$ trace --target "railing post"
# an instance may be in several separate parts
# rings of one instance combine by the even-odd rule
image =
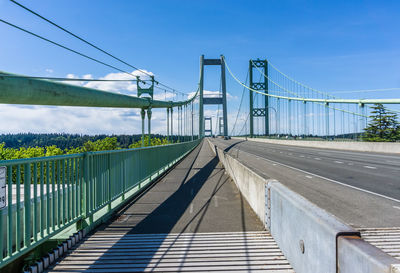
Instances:
[[[86,152],[84,155],[83,173],[84,173],[83,185],[82,200],[82,205],[84,218],[90,217],[89,218],[89,224],[91,225],[93,221],[93,217],[90,213],[90,203],[91,205],[90,198],[90,170],[90,161],[89,154]]]
[[[31,175],[30,168],[30,164],[25,164],[24,167],[24,220],[24,247],[26,247],[30,246],[31,242],[31,230],[30,228],[31,224],[31,206],[30,189]]]
[[[111,171],[111,154],[108,154],[108,186],[108,211],[111,211],[111,206],[112,192]]]

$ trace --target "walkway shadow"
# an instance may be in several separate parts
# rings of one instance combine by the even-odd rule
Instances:
[[[224,152],[227,152],[234,147],[239,144],[243,142],[245,142],[245,140],[240,140],[242,141],[239,141],[235,143],[232,144],[224,149]]]
[[[199,157],[200,151],[205,143],[203,142],[197,149],[197,153],[186,172],[182,177],[178,189],[169,196],[166,200],[161,203],[141,221],[127,231],[127,225],[121,226],[121,230],[126,231],[128,235],[123,236],[109,249],[100,256],[88,269],[89,272],[100,268],[105,265],[110,266],[108,265],[110,255],[120,255],[124,257],[125,261],[129,259],[132,266],[132,272],[142,272],[150,270],[158,265],[163,259],[170,249],[179,238],[178,235],[174,240],[168,239],[168,246],[165,245],[165,241],[168,235],[188,208],[197,194],[209,178],[219,162],[218,157],[214,156],[196,173],[188,179],[195,163]],[[124,243],[133,234],[157,234],[152,241],[151,245],[143,245],[140,252],[130,253],[128,247],[120,248]],[[228,179],[222,179],[222,174],[213,190],[212,195],[203,207],[200,219],[200,221],[194,229],[197,230],[210,203],[212,197],[222,186]],[[182,254],[181,261],[177,263],[177,271],[183,266],[186,259],[186,254]],[[199,212],[191,218],[186,226],[184,226],[180,232],[184,232],[192,221],[197,217]],[[193,238],[190,234],[189,240],[186,249],[190,248]],[[113,225],[112,229],[118,232],[118,226]],[[160,254],[160,249],[163,244],[162,250],[163,254]],[[128,269],[124,265],[124,271]],[[125,211],[130,209],[128,207]],[[131,256],[130,258],[124,256]]]

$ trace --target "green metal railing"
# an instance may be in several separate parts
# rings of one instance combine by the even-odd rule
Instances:
[[[79,154],[14,160],[0,161],[0,166],[7,166],[7,206],[0,211],[0,268],[24,254],[51,237],[64,231],[75,224],[82,228],[92,228],[97,221],[117,208],[128,198],[138,193],[140,189],[152,181],[198,145],[200,140],[175,144],[133,149],[83,153]]]

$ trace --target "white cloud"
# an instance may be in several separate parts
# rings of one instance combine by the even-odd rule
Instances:
[[[141,124],[140,109],[102,108],[80,107],[62,107],[40,106],[14,105],[8,105],[0,104],[0,133],[16,133],[20,132],[53,133],[60,132],[87,134],[137,134],[141,132]],[[84,81],[80,82],[68,81],[64,83],[88,87],[135,96],[136,96],[136,82],[90,82]],[[166,109],[153,109],[152,120],[152,132],[157,133],[166,134]],[[178,96],[174,93],[155,89],[154,99],[163,100],[172,100]],[[131,79],[132,77],[124,73],[110,73],[100,79]],[[94,79],[93,75],[89,74],[80,76],[71,73],[66,75],[67,78],[76,79]],[[140,76],[143,81],[150,78],[141,72],[133,70],[132,74]],[[177,112],[174,108],[174,132],[177,133]],[[151,75],[154,73],[145,71]]]
[[[102,108],[78,107],[27,106],[27,105],[0,105],[0,133],[13,133],[24,132],[47,133],[59,133],[63,132],[68,133],[91,134],[139,134],[141,131],[141,124],[140,109]],[[135,96],[136,96],[136,82],[76,82],[68,81],[67,83]],[[152,133],[166,134],[166,109],[153,109],[152,120]],[[154,99],[163,100],[167,100],[182,99],[176,93],[155,89]],[[215,133],[216,115],[222,116],[222,107],[219,112],[215,109],[205,107],[205,116],[213,116],[213,127]],[[104,79],[132,79],[129,75],[122,73],[111,73],[101,78]],[[68,78],[91,79],[95,78],[92,74],[78,75],[72,73],[65,76]],[[236,113],[228,114],[229,128],[230,131],[236,118]],[[174,134],[178,132],[177,108],[174,108]],[[218,91],[205,90],[205,96],[214,97],[218,96]],[[194,124],[195,132],[197,132],[198,122],[198,114],[196,111]],[[133,71],[133,75],[139,75],[144,79],[148,79],[142,73]],[[235,99],[228,92],[228,99]],[[188,97],[194,96],[195,92],[191,92]],[[190,132],[191,125],[189,124],[187,132]],[[237,128],[241,121],[238,121]],[[198,109],[197,105],[194,109]],[[146,123],[147,128],[147,118]]]
[[[45,69],[45,73],[46,72],[50,74],[54,72],[54,70],[52,69]]]

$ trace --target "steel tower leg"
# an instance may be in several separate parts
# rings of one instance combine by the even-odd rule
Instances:
[[[200,60],[200,78],[199,89],[200,94],[199,99],[199,138],[202,138],[204,135],[204,107],[203,103],[204,87],[204,55],[201,55]]]
[[[266,95],[265,95],[265,117],[265,134],[267,137],[270,133],[269,126],[269,97]],[[265,93],[266,94],[268,94],[268,62],[269,61],[265,60],[264,67],[264,74],[265,74],[264,78],[265,90],[264,89]]]
[[[170,141],[169,130],[169,124],[170,120],[168,119],[170,119],[169,114],[169,108],[167,108],[167,143],[171,142]]]
[[[227,139],[228,137],[228,131],[227,112],[226,84],[225,69],[224,55],[221,55],[221,81],[222,85],[223,103],[223,114],[224,138]]]
[[[141,112],[142,128],[141,144],[142,147],[144,147],[144,141],[145,127],[144,129],[145,125],[145,111],[142,107]]]
[[[254,110],[253,101],[253,93],[250,89],[249,92],[249,100],[250,104],[249,109],[249,113],[250,123],[249,121],[250,127],[250,138],[253,138],[254,136],[254,123],[253,108]],[[249,75],[250,87],[253,88],[253,69],[252,60],[250,60],[249,63]]]
[[[148,146],[151,146],[151,121],[152,111],[150,106],[147,111],[148,121]]]
[[[171,109],[171,142],[173,143],[174,142],[173,131],[173,106]]]

